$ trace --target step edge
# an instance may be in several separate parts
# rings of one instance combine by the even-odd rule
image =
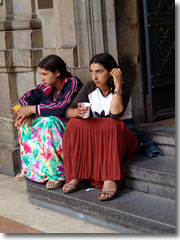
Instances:
[[[119,211],[114,210],[109,208],[108,211],[119,212],[117,213],[121,212],[122,215],[124,215],[120,217],[123,219],[119,221],[122,221],[120,224],[121,225],[125,227],[129,228],[133,228],[135,230],[139,230],[148,232],[159,233],[167,233],[166,231],[162,231],[161,228],[162,227],[168,228],[171,233],[174,233],[175,231],[175,226],[173,225],[161,222],[147,218],[141,217],[143,216],[138,216],[134,214],[126,213],[128,212]],[[154,229],[150,229],[147,227],[145,227],[143,228],[138,226],[140,225],[136,224],[130,225],[125,224],[123,225],[124,221],[123,223],[123,220],[125,216],[127,219],[126,221],[128,221],[128,215],[129,216],[136,218],[136,220],[146,220],[146,225],[149,226],[150,221],[153,225],[154,226],[156,226],[156,231],[152,230]],[[77,211],[77,209],[72,208],[73,206],[74,205],[69,206],[61,205],[59,201],[59,203],[60,205],[67,208],[68,207],[72,207],[70,208],[74,210]],[[87,206],[87,201],[76,199],[76,201],[85,203]],[[103,206],[99,206],[103,209],[107,212],[107,207]],[[28,194],[33,198],[42,199],[39,197],[40,198],[32,196],[31,196],[29,191],[28,190]],[[53,202],[53,198],[50,203],[58,205],[57,203]],[[90,204],[95,205],[95,207],[100,207],[91,202]],[[36,188],[35,186],[31,186],[31,188]],[[45,192],[45,189],[40,189],[41,191],[44,190]],[[73,197],[70,197],[70,199],[73,199]],[[43,201],[45,201],[44,199]],[[49,202],[48,200],[47,202]],[[85,213],[84,211],[83,213]],[[69,196],[68,197],[69,199]],[[134,224],[134,221],[133,222]],[[139,229],[140,228],[142,229]]]
[[[160,185],[163,185],[171,187],[175,187],[176,182],[175,179],[176,175],[174,174],[160,173],[162,172],[153,171],[140,168],[136,167],[132,168],[134,167],[128,167],[127,165],[127,177],[129,177],[140,180],[152,182]],[[160,176],[162,176],[163,180],[159,181],[153,180],[151,177],[152,172],[155,173],[156,173]],[[146,173],[146,174],[145,178],[141,178],[141,175],[134,172],[132,169],[136,170],[135,169],[139,170],[139,172],[144,172],[144,169]],[[166,179],[167,175],[169,179],[170,178],[172,183],[169,183],[169,181],[165,181],[164,183],[164,179]]]

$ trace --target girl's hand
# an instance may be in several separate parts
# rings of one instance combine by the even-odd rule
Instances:
[[[113,94],[113,95],[110,107],[110,112],[113,114],[119,114],[123,112],[124,108],[122,95]],[[119,68],[116,68],[112,69],[110,73],[112,76],[114,80],[114,83],[115,87],[114,91],[118,91],[118,90],[122,91],[122,73],[120,69]]]
[[[82,118],[86,112],[85,108],[83,107],[82,103],[78,103],[77,106],[77,108],[70,108],[67,113],[67,117],[70,118],[74,118],[81,117]]]
[[[120,69],[121,68],[114,68],[110,71],[110,75],[113,77],[115,88],[115,90],[122,90],[122,73]]]
[[[22,121],[15,120],[15,125],[17,128],[18,130],[20,127],[24,127],[24,125],[28,122],[27,128],[28,127],[32,124],[32,121],[33,117],[31,116],[28,117],[24,118],[24,120]]]
[[[77,109],[77,116],[82,118],[86,112],[85,108],[83,107],[82,103],[78,103],[77,106],[78,106]]]
[[[30,114],[36,113],[36,106],[34,105],[27,105],[29,106],[24,106],[19,109],[18,108],[15,112],[15,116],[16,114],[17,116],[15,120],[15,124],[18,124],[16,125],[21,126],[25,118],[29,117],[30,116],[32,115]]]

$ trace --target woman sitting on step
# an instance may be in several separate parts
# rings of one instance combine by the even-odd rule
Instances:
[[[95,56],[90,62],[90,70],[92,81],[87,82],[80,91],[66,112],[68,118],[70,119],[67,125],[63,141],[63,153],[64,157],[63,161],[66,174],[66,183],[63,187],[64,193],[70,193],[79,189],[82,184],[84,179],[89,179],[92,186],[100,188],[99,200],[103,201],[112,199],[116,196],[118,187],[123,181],[126,175],[126,168],[123,160],[131,158],[136,155],[139,149],[137,138],[122,120],[128,119],[132,119],[131,102],[131,92],[129,87],[122,82],[122,73],[115,60],[110,54],[104,53]],[[82,105],[82,101],[91,103],[91,117],[86,119],[83,118],[86,111]]]
[[[48,189],[54,189],[62,186],[65,176],[64,168],[63,164],[62,141],[66,125],[65,112],[75,97],[82,86],[81,81],[77,78],[71,76],[70,72],[67,71],[65,62],[57,55],[49,55],[42,60],[38,65],[42,83],[24,94],[19,100],[20,108],[15,111],[16,116],[15,125],[18,129],[19,141],[20,145],[21,165],[22,171],[14,177],[17,180],[23,180],[27,178],[33,181],[41,183],[47,182],[45,187]]]

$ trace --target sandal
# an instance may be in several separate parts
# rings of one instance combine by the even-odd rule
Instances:
[[[78,184],[79,183],[74,184],[76,183],[72,184],[74,183],[67,183],[63,186],[68,187],[71,189],[68,191],[63,190],[63,192],[67,194],[67,193],[71,193],[77,191],[79,189]]]
[[[26,177],[24,173],[19,173],[15,176],[15,180],[19,181],[23,181],[26,180]]]
[[[63,181],[59,180],[49,180],[46,184],[46,189],[56,189],[62,187],[63,183]],[[55,183],[53,185],[49,185],[48,187],[48,183]]]
[[[101,201],[106,201],[114,199],[117,194],[117,190],[115,191],[106,190],[108,191],[104,190],[102,190],[100,193],[99,197],[97,198]],[[101,194],[107,194],[111,196],[102,197]]]
[[[86,187],[88,183],[87,184],[87,180],[83,179],[82,178],[79,182],[75,183],[70,183],[70,182],[65,184],[64,187],[67,187],[71,190],[67,190],[69,191],[63,189],[63,191],[65,194],[72,193],[80,189],[81,188],[82,188]]]
[[[105,185],[103,185],[104,191],[102,188],[102,192],[101,190],[99,197],[97,198],[101,201],[106,201],[114,199],[117,194],[119,186],[118,185],[117,181],[109,180],[104,181],[104,184],[106,183],[107,184],[107,182],[115,182],[113,183],[117,186],[116,187],[111,185],[112,188],[110,188],[114,190],[104,190],[108,188],[107,187],[107,185],[105,187]],[[104,196],[101,195],[104,194]]]

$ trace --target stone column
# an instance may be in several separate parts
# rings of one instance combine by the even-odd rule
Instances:
[[[107,52],[113,55],[117,61],[117,59],[116,22],[115,13],[115,9],[114,0],[95,0],[97,1],[91,0],[88,1],[84,0],[74,0],[75,17],[76,31],[77,45],[78,67],[75,71],[78,75],[82,77],[81,79],[85,82],[90,79],[89,72],[89,62],[92,57],[96,54],[103,52]]]
[[[141,81],[141,69],[139,53],[139,38],[138,13],[138,9],[137,0],[116,0],[117,29],[118,49],[119,62],[123,73],[123,78],[125,82],[127,82],[132,89],[132,100],[133,116],[136,123],[140,123],[144,121],[144,111],[143,88],[143,84]]]
[[[56,44],[57,54],[61,56],[62,58],[66,63],[69,68],[72,68],[77,67],[77,51],[76,34],[75,30],[74,11],[74,1],[72,0],[64,0],[58,1],[60,0],[54,0],[54,20],[56,24]]]
[[[106,51],[112,55],[116,60],[117,62],[118,60],[118,56],[117,39],[117,33],[116,22],[115,5],[115,1],[113,0],[105,0],[104,3],[105,12],[104,10],[105,14],[106,12],[105,19],[105,24],[106,26],[105,31],[107,42],[107,46],[105,50]]]
[[[15,117],[11,108],[12,104],[18,101],[19,97],[29,89],[35,86],[35,73],[37,65],[42,55],[42,43],[41,22],[37,19],[30,18],[35,15],[32,11],[32,7],[33,1],[6,0],[0,7],[1,16],[0,21],[0,93],[1,98],[0,105],[0,172],[13,176],[15,174],[20,170],[20,160],[18,136],[17,130],[14,126],[14,119]]]

